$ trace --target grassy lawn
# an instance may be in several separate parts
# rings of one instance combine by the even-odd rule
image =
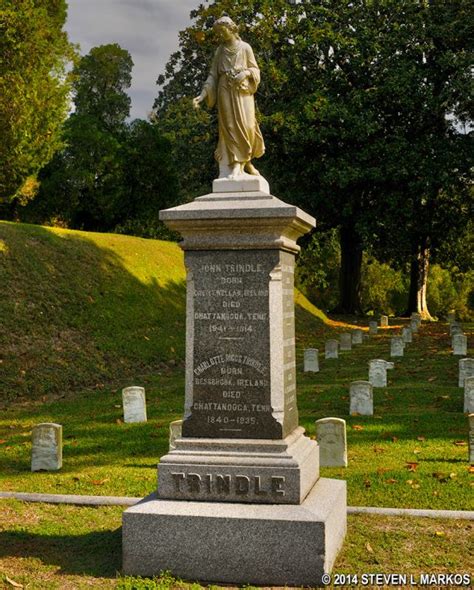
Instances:
[[[144,496],[156,487],[156,464],[168,447],[169,422],[181,416],[184,396],[184,271],[181,252],[175,244],[106,234],[90,234],[0,222],[0,315],[7,325],[0,335],[0,491],[106,495]],[[368,360],[375,358],[389,359],[389,339],[406,321],[391,318],[391,326],[336,360],[324,360],[324,341],[364,321],[353,318],[328,318],[296,292],[298,387],[300,422],[313,437],[316,419],[332,415],[347,420],[349,467],[321,469],[321,476],[346,479],[349,505],[474,510],[472,470],[468,463],[467,417],[463,415],[463,390],[457,387],[458,359],[451,354],[449,332],[444,322],[425,324],[390,372],[388,388],[374,390],[374,417],[349,416],[349,382],[368,378]],[[0,502],[0,587],[14,588],[6,577],[29,588],[176,588],[177,582],[165,578],[154,582],[115,578],[120,568],[120,508],[88,508],[26,504],[6,500]],[[334,571],[351,573],[384,572],[469,571],[468,541],[472,523],[372,516],[350,516],[347,539]],[[63,424],[64,466],[58,473],[30,473],[31,428],[42,421]],[[146,387],[148,420],[147,424],[123,424],[120,388],[134,384]],[[309,346],[320,349],[320,373],[302,372],[303,350]]]

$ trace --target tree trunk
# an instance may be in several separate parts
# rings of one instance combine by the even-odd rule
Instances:
[[[347,314],[362,314],[361,295],[361,272],[363,248],[361,239],[353,226],[341,226],[340,233],[341,259],[341,264],[339,281],[340,287],[339,304],[333,312]]]
[[[422,318],[428,320],[432,319],[428,309],[426,297],[429,266],[430,249],[428,243],[428,239],[423,239],[422,243],[418,246],[412,255],[410,263],[410,285],[408,299],[408,307],[406,313],[407,316],[414,312],[418,312]]]

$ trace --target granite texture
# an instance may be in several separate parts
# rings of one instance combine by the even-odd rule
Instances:
[[[350,384],[350,414],[352,415],[356,414],[361,415],[373,415],[373,385],[368,381],[358,380],[360,381],[355,381]]]
[[[390,356],[393,357],[403,357],[404,353],[404,348],[405,344],[402,336],[395,336],[391,338],[390,345]]]
[[[344,481],[320,478],[302,505],[268,505],[186,502],[159,500],[153,495],[123,512],[123,574],[128,575],[153,576],[165,570],[182,579],[238,585],[252,584],[266,586],[319,586],[323,573],[330,572],[338,551],[342,545],[346,530],[346,485]]]
[[[357,329],[352,332],[352,344],[362,344],[363,342],[363,338],[364,334],[362,330],[361,329]]]
[[[257,191],[269,194],[270,192],[268,181],[261,175],[259,176],[248,176],[235,179],[223,178],[215,179],[212,186],[213,190],[213,193],[224,193],[247,192],[253,192]]]
[[[403,342],[406,343],[412,343],[412,335],[411,328],[407,326],[406,326],[402,328],[402,334]]]
[[[245,439],[211,439],[183,437],[175,440],[175,449],[161,458],[158,468],[158,497],[166,499],[227,502],[289,504],[302,502],[319,477],[319,450],[316,442],[304,436],[304,428],[298,427],[285,440]]]
[[[349,332],[345,332],[340,334],[340,350],[343,351],[350,351],[352,348],[352,334]]]
[[[378,325],[376,321],[370,321],[369,324],[369,335],[377,335],[378,329]]]
[[[183,420],[175,420],[170,423],[169,430],[169,451],[174,450],[176,447],[175,441],[182,436],[182,426]]]
[[[464,405],[463,409],[464,413],[468,413],[469,414],[474,413],[474,376],[471,376],[464,379]]]
[[[452,343],[453,355],[458,355],[465,356],[467,353],[467,337],[463,334],[454,334],[452,337]]]
[[[126,423],[134,423],[147,422],[147,415],[145,391],[144,387],[132,386],[123,389],[122,394],[124,421]]]
[[[387,387],[387,369],[393,369],[395,365],[391,362],[386,361],[382,359],[372,359],[369,363],[369,381],[373,387]]]

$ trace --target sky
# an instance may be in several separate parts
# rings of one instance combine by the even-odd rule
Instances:
[[[191,23],[189,16],[191,10],[197,7],[203,1],[197,0],[68,0],[68,19],[65,27],[71,42],[79,44],[81,56],[87,54],[92,47],[105,44],[116,43],[130,52],[134,63],[132,74],[132,85],[128,92],[132,99],[131,110],[131,118],[147,118],[158,92],[156,80],[160,73],[164,73],[164,69],[170,55],[178,49],[178,33]]]

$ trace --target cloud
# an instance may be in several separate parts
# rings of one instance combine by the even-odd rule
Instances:
[[[132,86],[129,91],[132,101],[131,118],[145,118],[150,111],[157,93],[156,79],[164,70],[169,57],[178,47],[178,33],[191,23],[189,16],[191,10],[199,6],[199,0],[69,0],[68,20],[66,26],[71,41],[80,44],[82,54],[88,53],[92,47],[105,44],[116,43],[130,52],[134,63],[132,74]]]

